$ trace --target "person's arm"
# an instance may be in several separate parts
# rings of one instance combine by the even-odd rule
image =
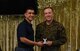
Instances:
[[[28,39],[24,37],[20,37],[20,41],[27,44],[32,45],[42,46],[43,45],[42,42],[38,41],[40,42],[36,42]]]
[[[56,35],[56,39],[51,41],[47,41],[47,43],[45,43],[49,46],[53,46],[51,45],[56,46],[63,45],[67,40],[65,29],[63,26],[62,26],[58,28],[58,31]]]
[[[66,31],[65,33],[65,28],[62,26],[58,28],[57,37],[56,36],[57,39],[52,41],[52,45],[63,45],[67,40]]]
[[[39,25],[37,25],[36,30],[35,40],[38,42],[41,42],[42,43],[41,48],[43,46],[43,42],[41,37],[42,35],[41,34],[41,30]]]
[[[42,42],[39,41],[39,42],[32,41],[24,37],[20,37],[21,42],[31,45],[43,46]]]
[[[36,41],[42,41],[41,35],[42,37],[41,32],[41,28],[38,24],[36,27],[36,33],[35,37]]]
[[[41,42],[35,42],[25,37],[28,36],[28,33],[26,33],[26,29],[25,26],[19,26],[17,30],[18,37],[20,40],[22,42],[29,45],[36,45],[41,46]]]
[[[32,45],[38,45],[38,43],[30,40],[24,37],[20,37],[20,41],[27,44]]]

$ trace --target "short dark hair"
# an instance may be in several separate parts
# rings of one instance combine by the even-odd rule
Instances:
[[[24,12],[25,14],[27,10],[34,10],[34,12],[35,12],[34,8],[30,7],[28,7],[24,9]]]
[[[54,11],[52,7],[45,7],[43,10],[50,8],[53,12]]]

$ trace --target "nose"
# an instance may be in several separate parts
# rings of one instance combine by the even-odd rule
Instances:
[[[30,14],[33,18],[34,14],[33,13]]]

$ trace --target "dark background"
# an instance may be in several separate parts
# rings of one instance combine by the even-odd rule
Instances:
[[[0,15],[5,15],[18,14],[23,14],[26,8],[31,7],[33,7],[36,13],[37,13],[38,8],[37,7],[38,5],[37,0],[0,0]]]

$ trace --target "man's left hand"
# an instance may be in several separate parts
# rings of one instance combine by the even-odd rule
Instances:
[[[46,45],[51,46],[52,45],[52,41],[48,41],[47,40]]]

